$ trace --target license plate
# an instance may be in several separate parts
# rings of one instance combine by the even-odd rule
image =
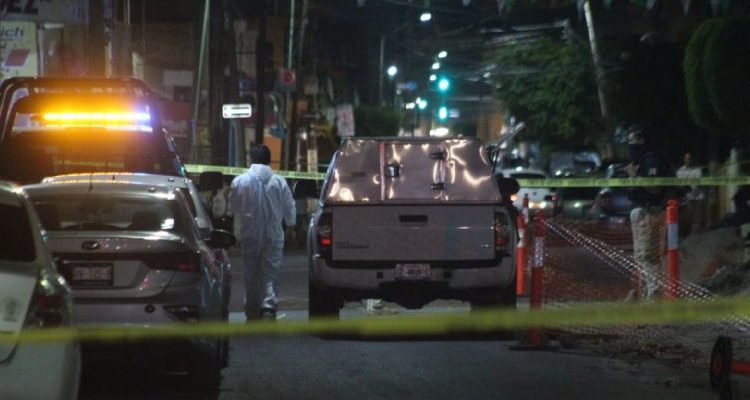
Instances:
[[[418,280],[429,279],[431,276],[430,264],[397,264],[395,271],[395,279],[414,280]]]
[[[98,264],[72,264],[72,284],[77,285],[112,285],[113,277],[113,264]]]

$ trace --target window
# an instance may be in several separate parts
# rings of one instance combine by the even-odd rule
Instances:
[[[0,204],[0,219],[3,223],[3,227],[0,231],[0,260],[29,262],[35,260],[35,254],[34,239],[26,210],[21,206],[16,206],[4,204]]]
[[[164,200],[152,198],[93,195],[83,195],[47,196],[43,198],[34,198],[34,205],[46,230],[51,231],[66,231],[85,230],[108,231],[172,231],[179,227],[179,215],[176,207],[175,200]]]

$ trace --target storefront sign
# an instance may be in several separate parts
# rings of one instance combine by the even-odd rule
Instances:
[[[0,0],[0,15],[3,21],[11,20],[26,21],[31,21],[39,23],[59,23],[75,25],[86,25],[88,22],[88,0]]]
[[[337,128],[338,136],[344,137],[353,136],[355,135],[355,123],[354,119],[353,108],[351,104],[344,104],[336,106],[336,124]]]
[[[34,76],[38,75],[38,69],[36,27],[35,23],[24,21],[0,21],[0,68],[2,79],[18,76]]]

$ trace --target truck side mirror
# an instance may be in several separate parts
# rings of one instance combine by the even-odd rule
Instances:
[[[520,190],[520,186],[515,178],[503,177],[502,174],[496,174],[495,179],[498,185],[499,191],[500,189],[501,194],[517,194]]]

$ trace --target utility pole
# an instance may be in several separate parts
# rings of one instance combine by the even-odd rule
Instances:
[[[385,37],[381,33],[380,37],[379,54],[379,61],[378,80],[379,84],[378,91],[378,106],[381,106],[383,102],[383,90],[384,68],[384,63],[385,41]]]
[[[295,67],[298,82],[297,89],[292,94],[292,101],[291,120],[288,134],[289,142],[295,145],[291,146],[288,154],[288,158],[291,164],[289,169],[296,169],[296,161],[298,156],[297,151],[297,132],[299,123],[298,120],[298,105],[299,93],[304,90],[302,78],[303,78],[302,69],[304,40],[307,18],[308,0],[302,0],[302,7],[300,15],[300,24],[298,38],[298,44],[296,49],[297,57],[295,61]]]
[[[104,8],[101,0],[89,0],[89,13],[88,50],[88,76],[103,77],[105,74],[105,60],[104,15]]]
[[[291,171],[292,163],[291,152],[293,136],[290,131],[291,125],[291,117],[290,113],[291,105],[291,97],[289,92],[287,92],[285,100],[286,106],[285,105],[286,116],[289,121],[285,143],[285,149],[284,153],[286,162],[284,168]],[[286,68],[291,70],[293,63],[294,32],[295,16],[295,0],[290,0],[290,11],[289,24],[288,39],[286,63]]]
[[[211,162],[218,165],[226,165],[228,149],[228,136],[222,116],[221,109],[224,98],[227,79],[224,74],[226,65],[225,48],[225,30],[223,5],[221,0],[213,0],[211,4],[210,19],[209,52],[209,133],[211,148]]]
[[[596,20],[601,11],[601,5],[600,0],[585,0],[584,6],[584,10],[592,55],[595,71],[601,115],[605,124],[605,133],[607,136],[605,139],[604,157],[613,157],[613,152],[611,134],[613,128],[610,115],[606,89],[606,76],[600,54],[598,36],[598,28],[596,24]]]
[[[195,74],[193,79],[193,83],[191,129],[191,142],[190,161],[195,163],[199,162],[197,150],[198,140],[198,124],[200,105],[200,97],[202,89],[202,78],[204,73],[206,61],[206,56],[208,45],[209,34],[210,6],[211,0],[204,0],[203,20],[201,27],[201,35],[198,60]]]
[[[258,9],[259,19],[259,31],[256,46],[256,89],[257,97],[256,101],[257,109],[255,121],[255,144],[262,144],[264,139],[265,117],[265,92],[266,78],[265,74],[266,58],[266,27],[267,23],[266,12],[266,0],[260,0]]]

